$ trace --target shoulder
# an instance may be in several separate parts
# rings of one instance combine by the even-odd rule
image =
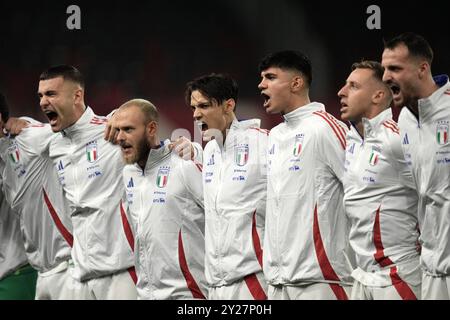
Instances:
[[[285,128],[286,126],[287,125],[283,122],[280,123],[274,127],[269,131],[269,137],[272,136],[279,134],[279,132]]]
[[[176,155],[172,154],[170,162],[171,172],[177,176],[179,176],[184,182],[189,181],[190,178],[199,177],[201,176],[203,168],[202,164],[198,162],[190,160],[185,160]]]
[[[400,130],[398,125],[394,120],[390,119],[389,120],[385,120],[385,121],[381,123],[380,128],[381,131],[389,136],[399,136],[400,134]]]
[[[447,85],[447,87],[445,91],[444,92],[444,99],[447,99],[445,100],[450,101],[450,85]]]
[[[106,124],[108,121],[107,117],[102,116],[98,116],[94,114],[89,123],[93,125],[97,125],[97,126]]]
[[[264,129],[257,127],[250,127],[245,130],[245,133],[250,133],[248,134],[259,136],[268,136],[270,132],[270,130]]]
[[[202,173],[203,169],[203,165],[200,163],[195,161],[189,160],[181,160],[182,162],[180,168],[183,168],[183,172],[187,172],[184,170],[188,170],[191,171],[195,173]]]
[[[334,116],[324,111],[317,111],[312,113],[312,117],[310,118],[314,125],[313,130],[319,137],[337,139],[340,145],[345,149],[346,142],[345,144],[346,135],[348,131],[348,127],[341,121],[337,120]]]
[[[46,124],[31,124],[25,128],[18,136],[18,137],[22,136],[31,137],[40,137],[38,138],[47,137],[51,137],[57,134],[52,131],[50,125]]]
[[[344,132],[348,132],[348,127],[341,121],[337,119],[332,115],[329,113],[325,111],[316,111],[312,113],[312,117],[310,117],[311,121],[312,121],[319,126],[328,128],[332,130],[339,130]]]
[[[440,97],[437,102],[437,108],[440,109],[445,109],[449,114],[450,112],[450,86],[448,86],[448,87],[443,93]]]
[[[19,135],[15,137],[15,140],[21,145],[30,147],[31,149],[35,148],[38,149],[42,148],[42,146],[50,144],[51,140],[57,135],[51,130],[50,125],[38,124],[32,124],[27,127],[23,129]]]
[[[393,120],[389,119],[381,123],[380,128],[380,135],[379,137],[384,145],[388,146],[391,151],[395,154],[402,153],[402,143],[400,134],[400,130],[398,124]]]
[[[209,140],[211,141],[207,142],[205,146],[203,151],[203,155],[212,153],[217,149],[219,148],[216,141],[214,140]]]

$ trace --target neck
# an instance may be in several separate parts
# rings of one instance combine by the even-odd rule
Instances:
[[[407,106],[416,116],[417,118],[419,113],[418,108],[418,100],[430,97],[435,91],[439,89],[439,87],[434,81],[431,74],[427,77],[427,78],[423,85],[418,91],[417,97]]]
[[[157,149],[161,147],[161,143],[160,142],[159,136],[155,135],[156,136],[151,137],[148,142],[148,146],[149,148],[148,152],[149,154],[150,149]]]
[[[142,170],[146,169],[145,168],[145,166],[147,162],[149,154],[149,150],[148,150],[145,155],[145,156],[141,158],[141,159],[137,161],[137,163]]]
[[[232,123],[236,118],[235,114],[233,113],[232,113],[227,120],[227,124],[225,129],[226,130],[222,131],[222,136],[223,134],[224,140],[223,138],[224,142],[225,142],[227,134],[228,134],[228,130],[230,129]]]
[[[295,99],[293,99],[291,104],[282,111],[281,114],[284,115],[289,113],[295,110],[311,103],[311,102],[307,93],[306,95],[303,95],[295,97]]]
[[[82,116],[86,110],[87,107],[86,106],[83,102],[82,104],[78,105],[75,106],[75,113],[77,121],[78,121],[78,119],[82,117]]]
[[[364,138],[364,127],[362,121],[362,119],[358,119],[360,120],[353,122],[353,124],[356,129],[362,138],[363,136]]]
[[[137,163],[141,168],[143,171],[145,168],[145,166],[148,160],[148,158],[150,154],[150,150],[153,149],[159,149],[161,146],[160,141],[158,136],[153,136],[153,137],[149,139],[147,148],[146,149],[143,155],[140,160],[137,161]]]
[[[439,88],[438,84],[436,84],[431,74],[427,77],[427,78],[422,90],[421,90],[419,98],[426,98],[432,95],[435,91],[439,89]]]

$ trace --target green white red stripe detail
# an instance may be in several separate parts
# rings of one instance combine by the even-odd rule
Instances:
[[[15,150],[9,153],[10,158],[13,163],[18,163],[20,158],[18,149],[15,149]]]
[[[91,162],[95,161],[97,158],[97,153],[96,149],[90,149],[87,153],[88,161]]]

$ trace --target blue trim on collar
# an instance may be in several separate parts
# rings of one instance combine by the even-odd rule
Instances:
[[[442,74],[443,75],[438,75],[433,77],[433,79],[438,86],[441,87],[445,85],[449,80],[449,79],[448,75]]]

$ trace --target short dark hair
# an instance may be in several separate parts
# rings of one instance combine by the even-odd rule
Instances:
[[[212,74],[201,76],[191,81],[186,84],[185,97],[186,105],[190,105],[191,97],[192,92],[197,90],[203,95],[209,99],[214,100],[219,104],[229,99],[234,99],[235,103],[237,103],[238,95],[238,85],[236,81],[227,74],[220,74],[212,73]]]
[[[263,58],[259,65],[259,71],[261,72],[270,68],[271,67],[277,67],[281,69],[288,70],[295,70],[300,72],[304,76],[309,87],[311,86],[312,80],[312,68],[311,63],[309,59],[306,55],[299,51],[286,50],[269,54]]]
[[[420,35],[411,32],[407,32],[399,35],[395,37],[388,41],[384,41],[384,49],[393,49],[400,45],[405,45],[408,49],[410,55],[416,57],[424,58],[431,65],[434,56],[433,51],[430,45],[426,39]]]
[[[382,82],[383,80],[384,68],[380,63],[376,61],[367,60],[363,60],[360,62],[356,62],[352,64],[351,70],[353,71],[356,69],[369,69],[373,71],[373,74],[376,79]]]
[[[8,121],[9,117],[9,108],[8,103],[5,96],[1,93],[0,94],[0,112],[2,119],[2,121],[6,123]]]
[[[84,78],[80,71],[76,68],[72,66],[68,65],[60,65],[56,66],[53,66],[41,73],[39,80],[46,80],[53,79],[59,77],[63,77],[64,80],[69,80],[78,84],[84,89],[85,85]]]

